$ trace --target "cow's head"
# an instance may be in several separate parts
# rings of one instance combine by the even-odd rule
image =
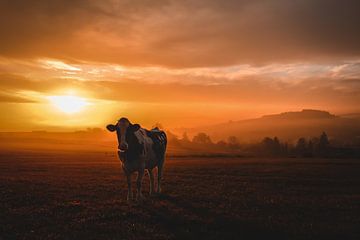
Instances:
[[[134,132],[138,131],[140,129],[140,125],[138,124],[133,124],[126,118],[120,118],[116,124],[115,125],[111,124],[107,125],[106,128],[111,132],[112,132],[116,131],[117,135],[118,143],[118,149],[121,151],[127,151],[129,147],[129,140],[131,141],[132,138],[134,138]]]

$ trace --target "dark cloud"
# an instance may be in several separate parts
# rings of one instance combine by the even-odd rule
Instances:
[[[50,57],[54,58],[104,62],[113,62],[126,65],[161,65],[175,67],[214,66],[247,63],[287,62],[292,61],[313,62],[360,58],[360,33],[358,25],[360,21],[360,2],[356,0],[339,1],[335,0],[313,0],[221,1],[210,0],[204,1],[189,0],[185,1],[115,1],[111,0],[99,1],[74,0],[70,1],[60,0],[47,1],[4,0],[0,1],[0,55],[19,58]]]

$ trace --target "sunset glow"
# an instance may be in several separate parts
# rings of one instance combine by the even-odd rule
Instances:
[[[48,97],[52,104],[61,111],[65,113],[70,114],[76,113],[82,110],[85,106],[89,104],[85,99],[80,97],[74,96],[50,96]]]
[[[158,122],[170,129],[220,123],[260,117],[269,114],[306,109],[325,110],[337,115],[360,112],[360,84],[360,35],[358,30],[359,14],[351,4],[305,1],[231,1],[224,3],[211,0],[201,1],[160,1],[150,5],[142,1],[61,1],[42,1],[35,5],[24,1],[20,4],[10,1],[0,2],[0,17],[4,25],[0,30],[0,107],[9,114],[0,116],[0,131],[16,131],[24,127],[21,119],[27,119],[26,129],[48,128],[50,122],[58,130],[73,128],[104,127],[110,119],[128,116],[148,127]],[[74,93],[68,93],[65,89],[77,89]],[[29,9],[23,12],[18,8]]]

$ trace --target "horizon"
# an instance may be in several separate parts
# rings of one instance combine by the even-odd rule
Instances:
[[[177,126],[170,128],[165,127],[167,126],[162,126],[161,122],[155,122],[150,126],[142,126],[140,121],[139,123],[142,128],[150,129],[157,124],[160,124],[162,129],[173,132],[181,133],[178,131],[185,131],[191,129],[198,129],[202,127],[210,127],[225,124],[260,119],[267,117],[279,116],[284,114],[293,113],[302,113],[305,111],[311,111],[325,113],[336,117],[347,118],[351,119],[354,117],[347,117],[345,116],[354,115],[357,117],[358,113],[347,113],[339,115],[327,111],[316,109],[303,109],[299,111],[289,111],[277,113],[273,113],[251,118],[247,118],[234,120],[229,120],[221,122],[216,122],[204,125],[186,126]],[[59,128],[59,127],[51,129],[33,129],[22,131],[12,131],[0,130],[0,133],[33,133],[31,132],[38,133],[44,132],[51,133],[71,133],[98,130],[96,129],[106,131],[106,126],[84,126],[81,128]]]

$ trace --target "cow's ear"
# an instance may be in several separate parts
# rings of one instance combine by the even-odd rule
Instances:
[[[112,124],[107,125],[106,127],[110,132],[114,132],[116,130],[116,126]]]
[[[140,125],[138,124],[133,124],[128,127],[132,130],[130,131],[133,131],[134,132],[139,130],[140,129]]]

